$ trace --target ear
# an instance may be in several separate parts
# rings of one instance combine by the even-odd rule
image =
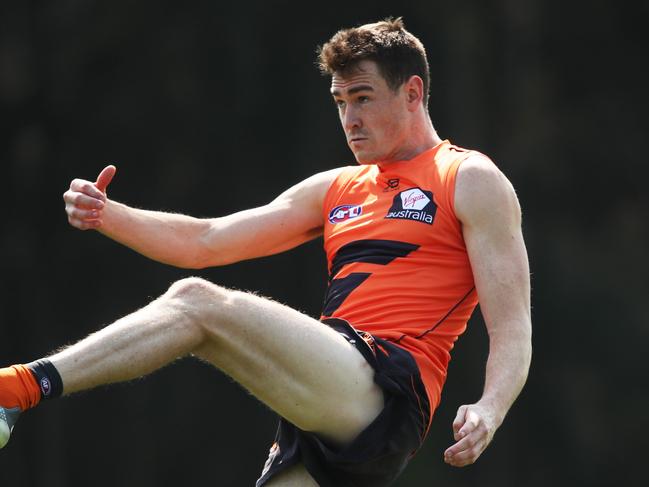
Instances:
[[[423,80],[418,75],[412,75],[404,84],[404,89],[406,97],[407,106],[409,111],[413,112],[418,109],[420,104],[423,104],[424,93]]]

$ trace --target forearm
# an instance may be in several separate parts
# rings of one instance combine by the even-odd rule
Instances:
[[[137,209],[108,199],[102,217],[102,224],[98,230],[108,237],[130,248],[147,257],[160,262],[184,268],[195,268],[199,262],[200,246],[200,235],[205,232],[208,225],[207,221],[184,215]]]
[[[486,367],[484,392],[478,404],[489,408],[493,413],[495,422],[500,425],[514,402],[520,393],[527,379],[532,354],[531,337],[531,327],[529,323],[519,323],[510,327],[506,332],[490,331],[490,349]]]
[[[315,219],[311,226],[306,226],[300,210],[287,211],[288,206],[280,202],[242,211],[218,218],[201,219],[179,214],[136,209],[108,200],[99,231],[110,238],[154,260],[182,268],[201,268],[225,265],[240,261],[269,255],[290,249],[321,234],[321,227]]]
[[[178,214],[136,209],[106,198],[106,189],[117,169],[113,166],[106,166],[95,182],[79,179],[72,180],[69,190],[63,194],[69,223],[74,227],[83,230],[93,229],[153,260],[184,268],[200,268],[223,265],[282,252],[316,237],[322,233],[322,202],[331,183],[343,168],[338,168],[317,174],[289,188],[268,204],[217,218],[204,219]]]

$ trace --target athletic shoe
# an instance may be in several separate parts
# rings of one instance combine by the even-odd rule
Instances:
[[[0,406],[0,450],[8,443],[13,427],[17,421],[18,417],[21,412],[20,408],[16,407],[8,409],[3,408],[5,407]]]

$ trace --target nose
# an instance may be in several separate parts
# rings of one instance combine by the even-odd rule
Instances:
[[[346,133],[353,131],[362,127],[362,121],[357,111],[352,105],[347,105],[344,111],[341,115],[341,120],[344,129]]]

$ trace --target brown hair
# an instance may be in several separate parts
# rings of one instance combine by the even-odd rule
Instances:
[[[388,86],[395,91],[414,74],[422,77],[424,88],[424,105],[427,107],[430,82],[429,67],[424,46],[417,38],[405,29],[403,21],[400,17],[387,19],[374,23],[337,31],[328,42],[318,48],[318,66],[322,74],[329,75],[336,73],[345,74],[354,70],[360,61],[365,60],[375,61]]]

